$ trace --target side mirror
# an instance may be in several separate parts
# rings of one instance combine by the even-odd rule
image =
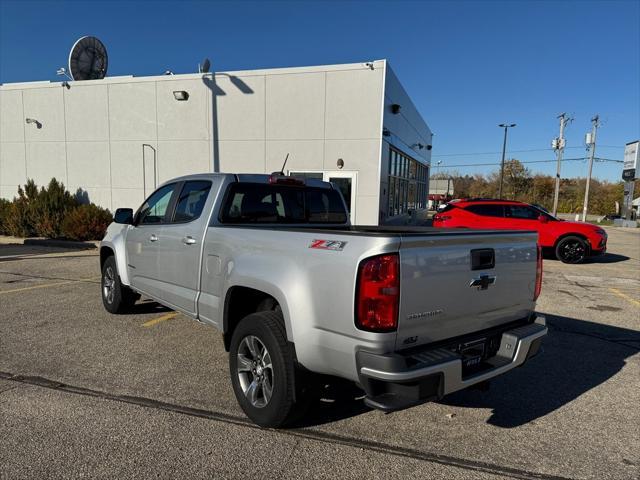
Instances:
[[[538,217],[538,221],[542,223],[548,223],[549,220],[548,219],[546,215],[539,215]]]
[[[133,224],[133,210],[130,208],[117,208],[114,217],[114,223],[125,224]]]

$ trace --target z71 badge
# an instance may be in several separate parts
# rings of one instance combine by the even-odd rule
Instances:
[[[309,248],[328,250],[341,251],[343,250],[345,246],[348,242],[344,241],[326,240],[314,239],[309,246]]]

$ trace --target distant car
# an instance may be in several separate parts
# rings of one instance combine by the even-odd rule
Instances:
[[[607,234],[604,229],[588,223],[565,221],[554,217],[543,209],[523,202],[489,199],[463,199],[450,201],[433,217],[433,227],[456,228],[527,230],[537,231],[539,235],[539,244],[548,253],[553,253],[561,262],[574,264],[580,263],[588,257],[602,254],[606,252]]]

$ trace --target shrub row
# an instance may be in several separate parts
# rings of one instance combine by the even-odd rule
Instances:
[[[0,198],[0,234],[22,237],[39,236],[50,238],[65,238],[75,240],[97,240],[103,237],[107,227],[112,220],[112,216],[109,211],[93,204],[81,204],[78,199],[83,197],[84,192],[80,190],[74,195],[67,191],[62,183],[53,178],[48,186],[39,189],[33,180],[29,180],[23,187],[18,187],[18,195],[11,202]]]

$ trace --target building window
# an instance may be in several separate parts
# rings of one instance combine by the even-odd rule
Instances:
[[[389,170],[388,209],[387,216],[392,217],[398,215],[408,214],[410,210],[422,209],[426,209],[427,195],[428,167],[392,148],[391,147],[390,152]]]

